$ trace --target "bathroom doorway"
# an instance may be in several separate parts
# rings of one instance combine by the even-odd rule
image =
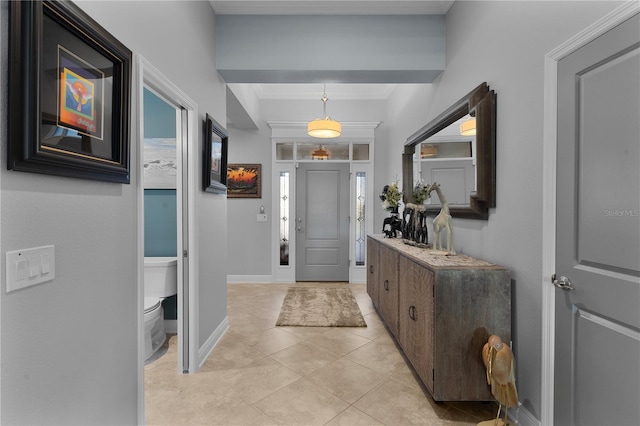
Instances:
[[[144,250],[145,264],[147,258],[177,258],[177,240],[178,218],[177,181],[178,170],[177,151],[178,131],[181,127],[181,109],[169,103],[146,85],[143,89],[143,168],[142,177],[144,192]],[[161,321],[166,334],[177,334],[178,310],[177,293],[169,289],[160,300],[157,296],[151,300],[145,288],[145,319],[148,315],[147,307],[160,301],[162,308]],[[145,352],[145,363],[161,355],[162,350],[156,350],[161,340],[152,338],[154,355],[149,358],[150,354]]]
[[[138,150],[139,182],[139,265],[139,296],[144,299],[144,283],[143,274],[144,256],[157,257],[177,257],[177,295],[164,300],[163,305],[167,315],[166,332],[177,334],[178,356],[177,373],[190,373],[196,371],[197,325],[194,320],[197,316],[197,305],[194,301],[194,280],[192,271],[198,271],[190,254],[195,252],[193,230],[195,208],[191,205],[194,199],[195,181],[190,175],[197,169],[195,152],[188,147],[196,146],[197,105],[143,58],[139,56],[139,145]],[[144,400],[144,320],[139,325],[140,364],[139,387],[140,397]]]

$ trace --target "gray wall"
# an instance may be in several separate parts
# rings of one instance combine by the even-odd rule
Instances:
[[[444,68],[445,32],[444,17],[439,15],[394,16],[318,16],[290,15],[282,16],[222,15],[217,17],[216,44],[216,56],[221,74],[230,83],[252,82],[269,83],[302,83],[335,81],[357,83],[417,82],[430,84]]]
[[[134,424],[138,422],[137,355],[136,255],[137,251],[137,190],[138,157],[132,148],[132,184],[123,185],[25,173],[6,170],[7,2],[2,0],[0,11],[2,34],[1,73],[2,97],[0,166],[0,253],[3,259],[6,251],[51,244],[56,246],[56,280],[7,294],[4,273],[0,274],[1,352],[1,424]],[[90,15],[132,50],[141,54],[198,104],[200,120],[206,111],[220,122],[225,122],[224,83],[215,71],[213,44],[214,15],[208,2],[92,2],[79,3]],[[226,198],[199,193],[196,202],[200,241],[200,343],[204,341],[226,317]],[[131,133],[137,132],[134,121]]]
[[[262,165],[262,198],[228,199],[228,247],[229,256],[227,269],[230,275],[255,276],[271,275],[271,224],[274,219],[271,214],[271,199],[272,195],[271,174],[271,130],[265,122],[258,122],[259,129],[254,131],[239,129],[229,126],[230,138],[228,163],[258,163]],[[264,206],[268,218],[267,222],[257,222],[256,216],[260,211],[260,206]]]

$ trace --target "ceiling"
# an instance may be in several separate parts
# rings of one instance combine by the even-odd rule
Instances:
[[[225,14],[230,15],[415,15],[446,14],[455,0],[271,0],[230,0],[222,1],[208,0],[217,15]],[[324,89],[322,84],[250,84],[259,99],[277,99],[298,100],[321,99]],[[396,85],[392,84],[326,84],[327,98],[335,100],[349,100],[362,99],[366,100],[387,99]]]
[[[251,84],[256,95],[260,99],[303,100],[320,100],[326,88],[327,98],[331,100],[386,100],[396,86],[395,84],[345,84],[333,83],[325,85],[324,84]]]
[[[216,14],[280,15],[408,15],[431,14],[446,14],[454,0],[326,0],[255,0],[251,1],[241,0],[233,0],[221,1],[209,0]]]

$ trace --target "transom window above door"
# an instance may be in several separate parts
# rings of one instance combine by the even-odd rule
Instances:
[[[352,143],[348,142],[340,143],[283,142],[281,143],[276,143],[276,161],[324,161],[328,160],[335,161],[369,161],[370,148],[369,143]]]

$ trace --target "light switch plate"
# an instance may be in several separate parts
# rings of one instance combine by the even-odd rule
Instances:
[[[38,247],[7,252],[5,269],[6,273],[7,293],[16,290],[49,281],[55,279],[55,254],[54,245]]]

